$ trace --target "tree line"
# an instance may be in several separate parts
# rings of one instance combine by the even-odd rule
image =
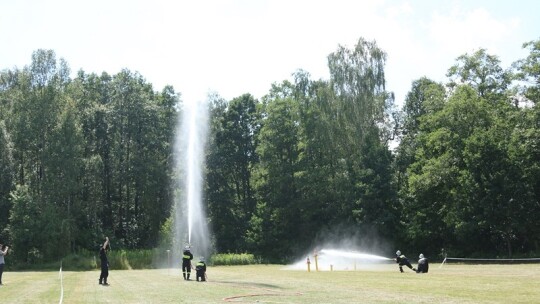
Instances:
[[[365,240],[364,245],[419,250],[434,257],[443,250],[454,255],[479,256],[524,256],[539,253],[540,225],[534,217],[540,210],[540,40],[523,44],[530,54],[507,68],[500,67],[500,60],[483,49],[460,56],[449,70],[447,83],[439,83],[424,77],[413,82],[402,109],[396,109],[393,93],[385,87],[386,53],[374,42],[360,38],[353,48],[340,47],[327,58],[331,78],[313,80],[306,71],[296,71],[291,79],[272,84],[268,93],[259,100],[248,93],[226,101],[217,94],[209,96],[209,136],[206,157],[204,202],[215,249],[219,252],[251,252],[271,261],[287,261],[325,241],[352,238]],[[68,64],[51,50],[36,50],[28,67],[3,70],[0,74],[0,215],[1,239],[12,245],[14,259],[27,263],[46,261],[83,249],[93,250],[105,234],[111,236],[120,248],[153,248],[168,238],[174,194],[178,168],[173,168],[173,145],[176,124],[182,110],[181,94],[169,85],[159,92],[139,74],[125,69],[115,75],[79,72],[72,80]]]

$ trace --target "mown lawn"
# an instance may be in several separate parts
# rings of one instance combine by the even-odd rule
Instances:
[[[399,273],[396,265],[382,265],[372,270],[319,272],[283,270],[283,266],[276,265],[208,267],[209,282],[184,281],[178,269],[111,271],[109,279],[111,285],[107,287],[98,285],[99,271],[73,272],[63,272],[63,303],[225,303],[229,302],[252,303],[454,303],[540,303],[540,264],[504,265],[464,265],[448,264],[439,269],[439,264],[432,264],[429,274],[420,275],[412,272]],[[52,272],[4,272],[4,285],[0,287],[0,302],[5,303],[61,303],[61,279],[58,271]]]

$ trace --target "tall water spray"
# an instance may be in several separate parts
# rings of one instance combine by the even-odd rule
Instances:
[[[176,254],[179,255],[183,247],[187,245],[192,246],[192,252],[196,255],[208,256],[210,249],[210,238],[203,202],[203,184],[204,178],[203,171],[205,154],[204,150],[207,136],[208,120],[207,106],[206,102],[195,102],[185,104],[177,129],[175,151],[175,166],[179,173],[179,187],[180,191],[176,191],[174,210],[175,214],[173,243]]]

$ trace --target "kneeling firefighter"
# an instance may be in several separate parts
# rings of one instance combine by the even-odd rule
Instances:
[[[196,269],[195,267],[196,273],[196,280],[199,281],[199,278],[201,282],[206,281],[206,266],[204,257],[201,257],[199,261],[196,265]]]
[[[419,256],[418,264],[416,273],[428,273],[429,265],[427,258],[426,259],[422,253]]]

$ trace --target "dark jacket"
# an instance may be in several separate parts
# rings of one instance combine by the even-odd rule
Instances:
[[[197,272],[206,272],[206,265],[204,261],[200,261],[196,264],[196,268],[195,268]]]
[[[429,266],[429,262],[428,262],[427,258],[423,258],[418,261],[417,273],[428,273]]]
[[[410,264],[408,259],[407,259],[405,255],[401,255],[396,257],[396,263],[397,263],[401,266],[405,265]]]
[[[193,259],[193,254],[188,250],[184,250],[182,260],[183,264],[190,264],[192,259]]]
[[[99,252],[101,263],[101,268],[108,267],[108,259],[106,254],[106,250],[102,247],[101,247]]]

